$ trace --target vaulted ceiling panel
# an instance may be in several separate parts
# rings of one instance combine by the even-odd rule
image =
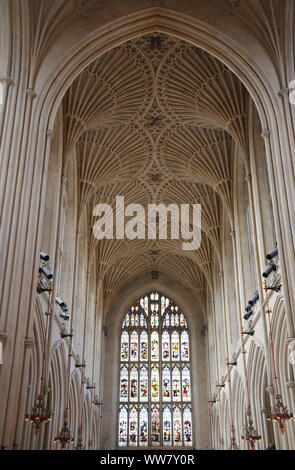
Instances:
[[[127,240],[97,240],[90,229],[90,250],[94,252],[97,263],[97,278],[105,288],[105,298],[108,303],[131,280],[144,273],[159,271],[177,280],[204,303],[207,290],[212,290],[214,256],[221,260],[221,223],[223,211],[232,219],[232,192],[234,145],[247,148],[247,92],[238,79],[226,66],[205,52],[183,41],[155,32],[122,44],[95,60],[76,78],[64,99],[64,153],[67,159],[76,145],[79,191],[80,214],[87,209],[91,228],[97,219],[93,214],[93,208],[99,203],[107,203],[112,207],[114,223],[116,214],[116,196],[124,196],[125,205],[132,203],[141,204],[146,212],[146,225],[143,229],[147,235],[147,213],[149,204],[202,204],[202,237],[200,249],[193,251],[183,251],[182,240]],[[168,218],[168,235],[172,225]]]

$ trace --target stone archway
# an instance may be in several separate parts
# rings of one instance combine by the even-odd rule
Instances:
[[[119,343],[121,324],[125,314],[131,304],[144,293],[155,290],[161,292],[171,298],[182,308],[185,313],[191,335],[192,367],[192,385],[194,392],[193,402],[194,448],[203,449],[209,448],[209,428],[207,410],[204,404],[207,400],[206,384],[207,380],[204,366],[205,360],[205,339],[201,332],[204,325],[200,307],[190,293],[177,282],[160,273],[157,280],[152,280],[150,275],[144,275],[130,282],[116,297],[105,317],[104,358],[104,385],[102,437],[102,448],[107,449],[116,448],[119,375]]]
[[[45,189],[47,180],[47,171],[53,127],[59,105],[70,84],[83,68],[96,57],[119,43],[144,33],[159,30],[186,40],[206,50],[217,57],[236,73],[250,92],[259,111],[262,127],[266,129],[268,161],[272,186],[277,232],[280,246],[282,275],[286,291],[286,304],[289,334],[293,335],[288,288],[294,279],[294,250],[285,255],[282,246],[292,247],[292,225],[290,221],[294,203],[289,206],[284,185],[287,179],[290,188],[295,187],[290,183],[291,153],[282,142],[286,135],[283,125],[283,109],[276,95],[280,88],[274,65],[264,52],[258,40],[248,44],[252,49],[252,53],[247,52],[247,33],[242,39],[242,43],[237,40],[238,32],[232,29],[227,35],[224,21],[220,30],[210,25],[210,15],[206,24],[206,11],[199,9],[203,20],[196,19],[196,14],[185,7],[186,14],[166,8],[146,8],[145,3],[140,11],[134,12],[134,8],[121,14],[121,18],[111,21],[111,10],[104,15],[105,22],[84,37],[75,38],[75,43],[70,46],[66,57],[53,66],[52,56],[62,45],[63,40],[57,41],[49,54],[43,58],[42,65],[34,83],[27,83],[26,76],[19,80],[17,67],[7,73],[16,75],[15,81],[20,86],[10,89],[8,99],[9,108],[5,116],[3,147],[6,155],[15,154],[15,165],[2,174],[5,184],[15,195],[12,213],[10,201],[3,200],[3,249],[6,268],[1,287],[4,301],[2,305],[3,321],[0,330],[10,337],[9,348],[5,353],[7,357],[14,357],[14,364],[9,358],[3,369],[3,374],[7,374],[8,380],[15,392],[13,396],[21,399],[21,390],[25,385],[18,377],[23,364],[23,338],[32,336],[32,330],[35,295],[34,274],[37,270],[38,259],[36,254],[39,250],[44,212]],[[6,384],[1,391],[4,407],[9,403],[6,414],[1,420],[1,427],[6,430],[2,439],[12,444],[16,431],[16,404],[7,398],[11,395]],[[9,9],[5,7],[4,21],[15,27],[21,23],[17,14],[14,19]],[[20,297],[8,295],[11,279],[15,285],[20,285]],[[6,319],[9,311],[17,312],[6,332]],[[260,66],[253,58],[253,51],[257,47],[263,62]],[[19,59],[20,45],[14,36],[14,55]],[[9,130],[16,108],[21,112]],[[20,213],[14,231],[10,235],[10,227]],[[27,19],[28,13],[24,5],[19,8]],[[27,23],[24,19],[22,34],[27,34]],[[17,330],[16,325],[22,313],[22,323]],[[23,413],[24,403],[20,403],[19,414]],[[264,73],[264,69],[269,71],[270,78]],[[18,265],[21,258],[23,265]],[[26,182],[23,188],[24,177]]]

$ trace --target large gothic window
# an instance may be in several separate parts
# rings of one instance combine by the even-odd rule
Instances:
[[[191,376],[190,359],[190,341],[188,327],[184,314],[175,303],[163,295],[154,292],[139,299],[128,311],[123,321],[121,332],[120,367],[119,416],[118,442],[119,446],[192,446],[192,439]]]

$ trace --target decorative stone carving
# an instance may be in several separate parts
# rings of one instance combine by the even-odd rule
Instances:
[[[34,339],[32,338],[26,337],[24,341],[25,348],[28,349],[32,349],[34,347],[35,343]]]
[[[0,76],[0,83],[4,83],[9,86],[10,85],[14,82],[13,81],[11,77],[7,76]]]
[[[262,134],[261,132],[261,137],[264,139],[268,139],[270,136],[270,130],[268,129],[263,129]]]
[[[36,97],[36,92],[32,89],[28,88],[27,90],[26,88],[26,95],[32,99]]]

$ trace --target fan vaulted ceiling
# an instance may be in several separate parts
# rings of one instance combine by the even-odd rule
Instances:
[[[202,245],[197,251],[183,251],[179,240],[95,240],[91,229],[89,245],[96,253],[98,279],[103,282],[107,302],[132,279],[146,272],[158,271],[178,280],[195,296],[204,302],[206,293],[212,286],[212,261],[214,256],[220,262],[221,250],[220,230],[223,211],[232,220],[232,205],[233,157],[234,147],[238,145],[243,152],[247,147],[247,115],[248,93],[238,78],[222,63],[204,51],[175,38],[156,32],[125,43],[109,51],[88,66],[75,80],[64,98],[64,144],[66,159],[71,156],[73,148],[76,147],[79,184],[79,216],[86,210],[92,228],[94,221],[92,214],[94,206],[100,202],[106,202],[114,207],[117,194],[125,197],[125,204],[136,203],[146,206],[150,203],[200,203],[202,207]]]

